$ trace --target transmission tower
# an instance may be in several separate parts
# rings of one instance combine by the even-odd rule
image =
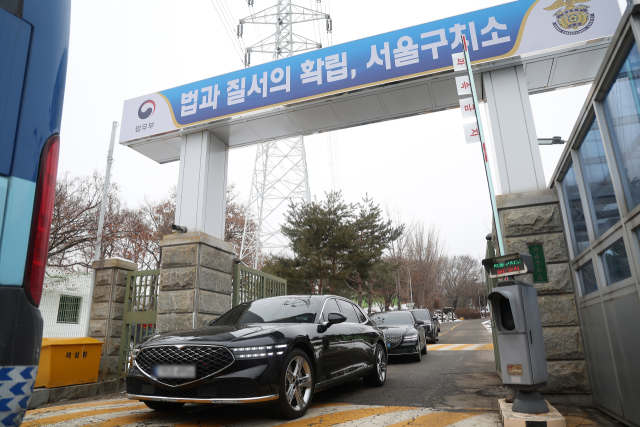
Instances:
[[[240,259],[250,259],[253,268],[259,267],[261,253],[279,254],[287,248],[289,242],[281,232],[275,212],[285,207],[291,202],[310,202],[310,196],[304,138],[301,136],[262,144],[257,147],[254,169],[240,253]],[[238,26],[238,37],[242,37],[245,24],[258,24],[275,26],[275,33],[246,48],[245,57],[245,67],[250,66],[251,52],[258,52],[272,55],[273,60],[292,56],[298,53],[323,47],[320,43],[294,33],[292,25],[325,19],[328,33],[332,31],[332,23],[329,15],[321,12],[295,5],[289,0],[277,0],[277,4],[241,20]],[[248,0],[249,7],[253,6],[253,0]]]

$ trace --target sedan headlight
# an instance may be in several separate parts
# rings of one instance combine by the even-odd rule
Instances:
[[[418,339],[418,335],[417,334],[413,334],[411,335],[407,335],[404,337],[404,341],[414,341]]]
[[[242,359],[247,358],[258,358],[271,356],[278,355],[282,355],[284,350],[287,346],[287,344],[280,344],[276,345],[247,347],[232,348],[231,350],[233,351],[234,357]]]

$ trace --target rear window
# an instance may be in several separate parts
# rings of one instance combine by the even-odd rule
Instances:
[[[419,320],[427,321],[431,321],[430,311],[426,310],[418,310],[416,311],[412,311],[413,315]]]
[[[410,325],[414,324],[414,320],[413,316],[409,313],[405,312],[400,312],[398,313],[379,313],[371,315],[370,318],[376,325],[384,326],[395,325]]]

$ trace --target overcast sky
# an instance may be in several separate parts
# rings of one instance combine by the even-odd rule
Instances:
[[[59,174],[81,175],[104,171],[112,121],[120,122],[124,100],[240,69],[242,65],[236,42],[231,40],[211,0],[120,0],[98,1],[73,0],[69,62],[61,133],[62,139]],[[332,181],[327,134],[305,137],[311,194],[319,199],[333,189],[341,189],[347,201],[357,202],[367,193],[379,203],[393,209],[404,222],[419,221],[438,227],[450,254],[483,255],[491,217],[490,203],[479,146],[465,144],[459,110],[442,112],[338,131],[332,136],[337,142],[335,176]],[[322,6],[333,18],[332,44],[337,44],[503,3],[495,0],[459,0],[455,2],[430,0],[350,1],[323,0]],[[159,199],[177,182],[178,162],[160,165],[132,150],[116,144],[112,177],[120,186],[127,205],[135,206],[144,198]],[[531,96],[531,101],[538,137],[568,136],[587,95],[589,85]],[[250,147],[230,150],[229,181],[235,183],[243,200],[248,198],[256,147]],[[562,150],[562,146],[540,147],[547,182],[551,176]],[[236,24],[237,20],[251,14],[245,0],[217,0],[217,4],[226,2]],[[258,35],[252,27],[245,26],[244,42],[247,46],[268,34],[265,26]],[[257,12],[273,4],[275,0],[255,0],[254,7]],[[309,38],[317,38],[313,26],[298,31]],[[315,8],[316,0],[298,0],[299,5]],[[264,60],[255,53],[251,59],[254,65]],[[329,43],[324,33],[322,43]]]

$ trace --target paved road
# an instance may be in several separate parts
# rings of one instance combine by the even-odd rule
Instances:
[[[497,427],[501,425],[496,409],[497,397],[483,397],[478,392],[501,384],[494,370],[493,352],[491,348],[491,336],[479,321],[467,321],[442,324],[440,343],[429,347],[428,353],[419,364],[403,358],[390,361],[387,384],[380,388],[365,387],[362,379],[315,394],[312,406],[305,417],[291,422],[284,422],[273,416],[267,407],[233,406],[213,407],[209,405],[187,405],[178,413],[171,415],[150,410],[140,402],[125,400],[122,395],[113,395],[89,401],[67,402],[27,412],[23,427],[47,426],[64,427],[90,426],[95,427],[142,426],[219,427],[308,427],[315,426],[366,427],[450,426],[461,427],[484,426]],[[593,426],[598,425],[580,417],[574,417],[576,422],[566,426]]]

